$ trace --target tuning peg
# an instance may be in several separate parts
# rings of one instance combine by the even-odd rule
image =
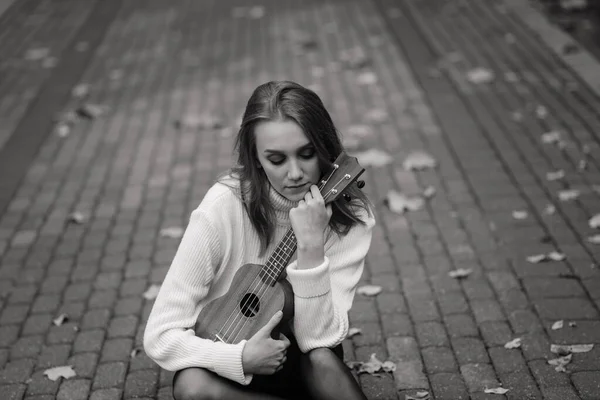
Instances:
[[[344,192],[343,197],[346,200],[344,201],[350,202],[351,200],[351,196],[349,194],[345,193]]]
[[[365,185],[365,182],[362,180],[358,180],[357,183],[358,188],[362,189]]]

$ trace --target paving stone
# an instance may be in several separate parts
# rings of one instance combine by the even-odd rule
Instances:
[[[554,358],[553,354],[550,351],[550,343],[546,335],[542,332],[535,332],[521,335],[522,342],[521,340],[522,345],[521,348],[525,357],[527,361],[543,358],[547,359]]]
[[[469,392],[474,392],[483,391],[487,388],[499,386],[499,382],[493,369],[490,364],[478,363],[480,364],[469,364],[461,365],[460,370]]]
[[[379,324],[371,322],[363,322],[359,325],[362,330],[361,335],[357,335],[352,338],[353,342],[358,346],[373,345],[381,345],[384,341],[382,332]]]
[[[126,338],[119,338],[115,339],[110,339],[105,341],[102,351],[101,362],[118,361],[128,361],[133,347],[133,340]]]
[[[10,351],[10,356],[11,360],[22,358],[36,358],[41,349],[43,342],[43,337],[39,336],[26,336],[20,338],[11,346]]]
[[[512,312],[509,316],[509,320],[511,324],[512,328],[516,334],[520,334],[534,332],[543,330],[543,326],[536,314],[529,310],[517,310]]]
[[[95,353],[80,353],[72,356],[68,359],[67,364],[73,366],[73,368],[76,372],[78,377],[83,378],[93,378],[96,367],[98,360],[98,355]]]
[[[81,324],[81,329],[103,328],[107,326],[109,322],[110,316],[110,309],[93,309],[86,312],[83,316]]]
[[[122,390],[117,388],[111,388],[109,389],[104,389],[96,390],[91,393],[90,400],[121,400],[122,396]]]
[[[137,349],[140,350],[136,356],[131,358],[129,369],[131,371],[145,369],[151,369],[156,368],[157,364],[150,358],[145,353],[141,347]]]
[[[521,370],[527,368],[525,361],[521,353],[518,349],[507,349],[503,347],[496,347],[489,349],[489,356],[491,357],[493,365],[498,374],[505,374]]]
[[[418,345],[415,339],[411,337],[393,337],[387,339],[387,347],[390,360],[396,363],[396,368],[394,375],[397,390],[422,389],[430,388],[428,382],[423,370],[423,366],[419,352]]]
[[[72,347],[68,344],[60,344],[56,345],[44,346],[41,350],[40,354],[37,358],[36,368],[48,368],[59,365],[65,365],[69,356]]]
[[[410,315],[415,322],[437,321],[442,320],[436,306],[433,298],[427,297],[417,296],[419,297],[408,297],[407,300]]]
[[[95,289],[99,290],[114,289],[118,288],[122,280],[122,274],[119,272],[104,272],[97,275],[93,285]]]
[[[504,388],[510,388],[510,398],[529,400],[538,399],[542,399],[541,393],[538,389],[535,381],[527,369],[524,369],[512,372],[499,376]]]
[[[458,372],[458,366],[455,360],[454,355],[451,349],[447,347],[429,347],[421,350],[421,354],[423,358],[428,376],[442,372]]]
[[[458,337],[451,340],[454,351],[458,362],[461,366],[467,364],[486,363],[490,361],[483,343],[480,339],[467,337]]]
[[[29,305],[7,305],[4,309],[0,315],[0,325],[16,324],[20,324],[26,319],[29,308]]]
[[[437,400],[465,400],[470,398],[468,394],[463,380],[460,374],[456,373],[439,373],[430,375],[431,384],[434,397]]]
[[[31,303],[35,296],[37,292],[37,287],[34,285],[21,285],[13,288],[12,292],[8,300],[8,304],[14,304]]]
[[[448,331],[448,333],[451,338],[458,337],[463,337],[478,336],[479,334],[478,330],[471,316],[467,314],[457,314],[444,317],[444,322]]]
[[[585,400],[591,400],[597,397],[600,392],[600,371],[583,371],[581,372],[573,373],[571,377],[574,385],[579,393],[580,397]]]
[[[108,329],[107,335],[109,338],[122,337],[130,337],[135,335],[136,328],[138,323],[137,317],[133,316],[124,316],[122,317],[116,317],[111,320]]]
[[[415,329],[420,347],[437,346],[445,346],[449,344],[447,336],[443,325],[439,322],[431,321],[432,322],[416,323]]]
[[[34,366],[34,361],[30,359],[20,359],[8,362],[3,370],[0,370],[0,385],[15,384],[20,383],[24,383],[30,376]]]
[[[18,339],[19,329],[19,325],[8,325],[4,326],[0,326],[0,347],[7,347],[11,345]]]
[[[24,384],[11,384],[7,385],[0,385],[0,391],[3,395],[5,400],[21,400],[25,392],[25,388],[26,388]]]
[[[122,362],[113,362],[101,364],[98,368],[93,384],[93,389],[117,387],[121,387],[125,381],[126,371],[127,373],[126,364]]]
[[[438,296],[438,300],[441,312],[445,315],[456,314],[460,314],[469,312],[469,306],[467,300],[462,293],[458,292],[452,292],[448,293],[444,293],[443,295]]]
[[[55,312],[58,308],[60,304],[61,300],[61,296],[54,294],[56,295],[45,295],[37,296],[30,311],[33,313],[51,313]]]
[[[527,278],[523,280],[524,286],[529,295],[533,298],[578,297],[584,295],[583,289],[580,283],[574,279],[554,278],[537,277],[535,278]]]
[[[494,293],[487,281],[480,279],[466,279],[468,280],[463,280],[462,285],[466,295],[469,299],[471,304],[477,303],[478,301],[483,300],[494,299]]]
[[[509,326],[506,322],[495,321],[480,323],[480,329],[484,342],[489,347],[500,345],[502,345],[515,338]]]
[[[86,400],[88,397],[90,389],[90,381],[86,379],[68,379],[70,380],[65,380],[61,383],[56,399],[59,400]]]
[[[76,324],[71,322],[67,322],[59,326],[51,326],[51,327],[46,337],[46,342],[49,344],[68,344],[73,343],[77,334],[78,329]]]
[[[28,381],[27,386],[26,392],[27,396],[47,395],[51,395],[54,397],[58,390],[61,380],[52,381],[44,374],[42,369],[34,373]]]
[[[383,333],[386,337],[395,336],[414,336],[414,332],[412,322],[407,314],[383,314],[381,320]]]
[[[46,334],[49,330],[52,325],[52,321],[53,317],[49,314],[36,314],[28,317],[24,324],[23,329],[21,334],[26,335],[33,335]]]
[[[113,289],[108,290],[97,290],[93,291],[88,303],[90,308],[112,308],[117,300],[117,291]]]
[[[142,308],[143,302],[141,298],[128,297],[123,299],[119,299],[116,304],[114,310],[115,315],[135,315],[139,314]]]
[[[402,294],[398,293],[387,293],[383,292],[376,297],[376,303],[380,313],[407,313],[407,307]],[[373,284],[377,284],[374,281]]]
[[[569,387],[563,386],[565,387],[542,387],[541,391],[545,400],[579,400],[582,398],[578,396],[573,388],[569,386]]]
[[[356,325],[363,321],[366,322],[378,322],[378,317],[377,310],[375,306],[375,301],[369,300],[357,299],[353,304],[353,305],[349,312],[349,317],[352,324]]]
[[[598,312],[589,300],[581,298],[565,298],[563,299],[543,299],[535,300],[534,304],[539,314],[542,318],[554,320],[565,319],[593,319],[598,318]]]
[[[144,396],[153,397],[156,391],[158,382],[158,372],[153,370],[140,370],[128,374],[126,380],[124,393],[126,397],[139,397]]]
[[[538,360],[530,361],[528,364],[532,373],[538,384],[541,388],[542,387],[569,386],[569,380],[568,375],[555,371],[554,367],[548,364],[546,359],[542,360]],[[556,358],[556,354],[551,357],[547,358],[552,359]]]
[[[471,302],[471,307],[476,320],[478,324],[490,321],[502,321],[506,319],[498,302],[494,300],[479,299],[479,300]]]

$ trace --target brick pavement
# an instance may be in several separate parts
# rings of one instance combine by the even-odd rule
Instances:
[[[365,121],[365,112],[376,107],[387,111],[391,118],[373,127],[376,135],[369,144],[395,154],[395,163],[366,172],[366,189],[377,204],[379,220],[363,281],[384,287],[376,298],[357,297],[350,322],[364,332],[344,342],[348,360],[366,360],[372,352],[399,365],[393,375],[359,377],[370,399],[397,399],[427,389],[435,399],[600,399],[600,348],[574,355],[567,374],[555,372],[548,364],[550,344],[600,344],[600,276],[590,265],[599,262],[600,252],[584,239],[592,233],[586,219],[599,212],[597,194],[588,189],[599,181],[598,98],[500,2],[448,2],[442,7],[432,0],[393,0],[263,1],[265,16],[233,18],[232,8],[246,3],[136,0],[113,4],[116,15],[102,31],[87,63],[79,66],[80,79],[57,88],[61,71],[23,60],[26,50],[46,45],[67,58],[80,36],[92,29],[84,22],[99,2],[25,1],[8,9],[1,18],[0,43],[2,49],[0,113],[3,120],[2,149],[25,118],[47,118],[32,106],[44,90],[54,93],[56,111],[67,111],[77,104],[63,96],[78,82],[91,84],[90,101],[111,107],[101,118],[77,123],[67,138],[57,137],[50,125],[39,128],[45,137],[40,152],[19,170],[2,174],[2,180],[23,176],[0,219],[0,392],[8,399],[86,399],[170,398],[170,373],[160,370],[140,350],[143,327],[152,303],[141,296],[151,284],[159,284],[177,247],[177,240],[160,236],[160,228],[182,226],[217,174],[229,164],[232,138],[227,130],[177,129],[173,122],[187,114],[209,113],[219,117],[225,126],[234,127],[253,87],[269,79],[291,79],[314,88],[323,97],[340,129]],[[389,189],[418,192],[430,184],[437,192],[425,209],[400,216],[388,212],[382,201]],[[359,84],[357,70],[341,68],[340,52],[361,45],[372,62],[364,69],[377,75],[376,83]],[[416,149],[428,150],[439,162],[440,168],[416,173],[403,170],[400,160]],[[469,69],[481,66],[495,71],[497,79],[479,86],[464,79]],[[526,256],[555,249],[567,254],[565,262],[527,264]],[[45,368],[71,364],[78,376],[54,382],[42,375]],[[559,128],[570,144],[563,149],[540,143],[541,133]],[[557,201],[557,190],[576,187],[584,193],[574,202]],[[304,50],[294,29],[311,34],[317,45]],[[448,277],[449,270],[472,267],[473,273],[462,281]],[[561,168],[567,173],[562,181],[547,182],[545,173]],[[511,390],[505,395],[484,394],[484,389],[501,385]],[[84,224],[64,223],[74,210],[84,214]],[[554,330],[549,327],[559,318],[578,326]],[[528,209],[529,219],[514,221],[511,211]],[[522,337],[521,349],[504,349],[505,342]],[[64,312],[70,320],[58,327],[51,320]],[[548,202],[557,206],[553,216],[543,213]],[[549,111],[543,119],[535,116],[538,105]],[[577,170],[581,157],[587,157],[587,171]],[[451,51],[461,54],[455,62],[447,61]],[[522,120],[514,121],[515,111],[522,112]],[[584,143],[591,151],[582,155]]]

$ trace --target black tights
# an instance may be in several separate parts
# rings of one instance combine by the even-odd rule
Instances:
[[[177,372],[174,378],[173,389],[173,395],[176,400],[226,400],[261,399],[265,400],[292,399],[297,398],[319,400],[363,400],[367,399],[348,367],[344,363],[330,348],[319,348],[304,354],[299,354],[298,367],[301,372],[294,377],[306,393],[296,397],[300,392],[295,388],[291,387],[287,390],[281,390],[272,393],[268,390],[262,390],[269,385],[264,383],[258,385],[243,386],[202,368],[188,368]],[[255,376],[255,378],[266,378],[263,376]],[[268,382],[268,378],[263,380]]]

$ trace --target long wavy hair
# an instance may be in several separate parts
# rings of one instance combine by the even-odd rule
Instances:
[[[258,86],[249,98],[236,139],[234,149],[237,154],[237,163],[231,170],[229,174],[239,178],[241,197],[252,224],[260,237],[262,254],[272,241],[275,228],[275,213],[269,199],[270,184],[258,160],[254,130],[258,123],[264,121],[292,121],[299,125],[315,149],[321,173],[329,170],[333,162],[344,149],[337,130],[328,112],[318,95],[311,90],[291,81],[271,81]],[[329,223],[330,229],[340,235],[346,234],[353,225],[365,223],[359,217],[360,209],[364,209],[371,216],[371,204],[363,192],[355,185],[350,185],[345,191],[351,198],[350,203],[341,196],[332,203],[332,216]]]

